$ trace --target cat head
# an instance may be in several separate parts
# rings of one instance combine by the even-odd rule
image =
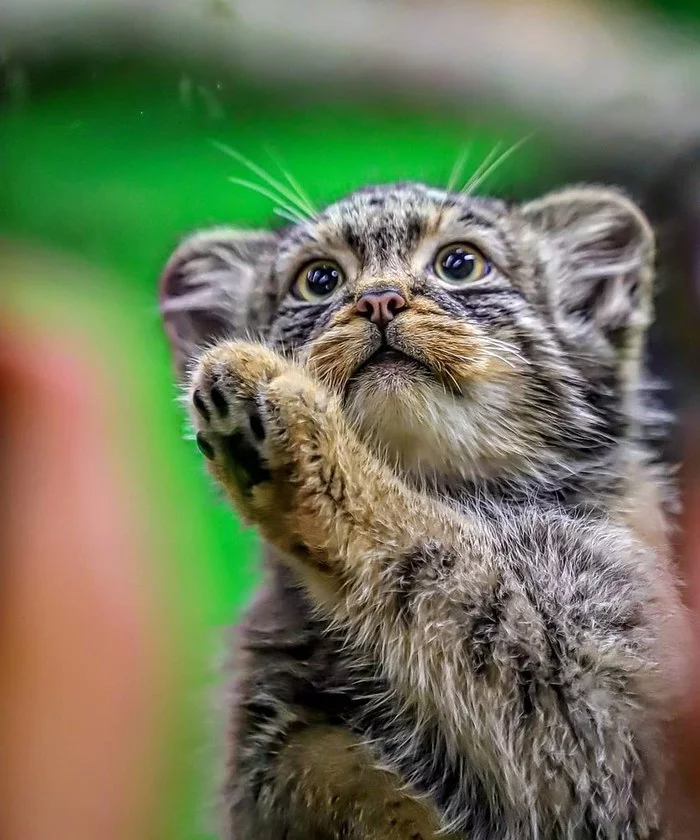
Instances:
[[[161,277],[161,308],[178,370],[183,377],[200,349],[223,337],[258,337],[281,351],[302,358],[328,387],[338,392],[361,435],[387,453],[404,470],[424,476],[471,479],[563,476],[604,463],[635,430],[644,331],[650,322],[654,243],[651,228],[638,207],[616,190],[590,187],[568,188],[521,205],[437,190],[416,183],[363,188],[311,217],[280,231],[250,231],[222,228],[192,235],[174,252]]]

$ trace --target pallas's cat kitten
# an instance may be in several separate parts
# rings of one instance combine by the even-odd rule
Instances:
[[[653,232],[640,210],[617,190],[573,187],[518,206],[409,183],[363,189],[278,232],[219,228],[194,235],[176,249],[162,276],[161,307],[177,366],[185,381],[197,440],[209,469],[243,519],[257,527],[266,543],[266,580],[242,627],[230,705],[223,836],[237,840],[378,840],[588,838],[635,840],[665,835],[664,799],[667,765],[662,729],[681,697],[686,622],[669,554],[665,508],[672,495],[646,441],[657,419],[647,400],[641,357],[652,308]]]

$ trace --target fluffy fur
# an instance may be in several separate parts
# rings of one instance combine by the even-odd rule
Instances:
[[[186,380],[193,421],[211,472],[243,517],[259,529],[267,544],[267,581],[240,632],[241,647],[230,711],[230,748],[224,792],[224,836],[238,840],[366,840],[597,838],[639,840],[664,834],[663,796],[667,767],[662,728],[682,697],[686,621],[669,557],[664,506],[672,496],[645,442],[658,420],[644,396],[643,344],[651,313],[654,242],[648,222],[633,203],[612,189],[571,188],[520,206],[407,184],[364,189],[281,232],[221,230],[195,235],[176,250],[162,277],[162,309],[179,371]],[[456,290],[441,283],[432,268],[436,252],[451,242],[471,242],[491,263],[486,276]],[[289,290],[302,266],[317,258],[335,260],[347,279],[333,296],[314,304],[296,299]],[[357,314],[355,303],[363,293],[391,288],[408,304],[384,329]]]

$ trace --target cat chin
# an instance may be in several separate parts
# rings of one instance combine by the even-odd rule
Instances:
[[[368,371],[349,389],[346,399],[346,411],[362,437],[379,449],[404,472],[432,479],[442,476],[446,478],[490,478],[512,469],[515,463],[526,460],[529,447],[520,446],[508,417],[514,409],[502,389],[481,387],[478,394],[467,388],[464,396],[451,393],[431,375],[421,372],[390,379],[373,375]]]

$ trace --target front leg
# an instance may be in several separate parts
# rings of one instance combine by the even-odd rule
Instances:
[[[451,528],[450,515],[409,489],[359,441],[349,428],[339,403],[301,368],[261,345],[234,341],[221,344],[204,354],[191,380],[190,399],[198,445],[208,461],[209,468],[246,521],[258,527],[262,535],[291,559],[315,591],[320,583],[324,597],[347,585],[349,576],[360,574],[377,552],[401,555],[427,532],[437,538]]]
[[[348,426],[339,403],[300,369],[260,346],[232,342],[204,355],[195,375],[191,395],[200,444],[213,472],[244,516],[285,553],[321,607],[346,630],[350,640],[379,663],[388,687],[386,697],[376,698],[362,726],[404,778],[439,804],[447,825],[465,831],[476,824],[507,827],[499,837],[533,837],[556,828],[563,836],[585,823],[593,836],[613,836],[633,840],[651,836],[658,825],[658,787],[662,764],[657,742],[663,679],[657,674],[653,649],[657,635],[645,549],[610,523],[597,524],[536,508],[459,512],[408,487],[367,449]]]
[[[230,340],[220,344],[203,354],[191,380],[189,392],[190,410],[198,447],[207,460],[209,470],[225,491],[246,523],[258,526],[275,545],[285,551],[292,549],[291,535],[286,528],[288,505],[283,502],[284,491],[288,488],[288,470],[283,448],[275,448],[275,436],[268,417],[269,402],[266,397],[271,383],[277,378],[294,373],[295,368],[282,357],[263,346]]]

